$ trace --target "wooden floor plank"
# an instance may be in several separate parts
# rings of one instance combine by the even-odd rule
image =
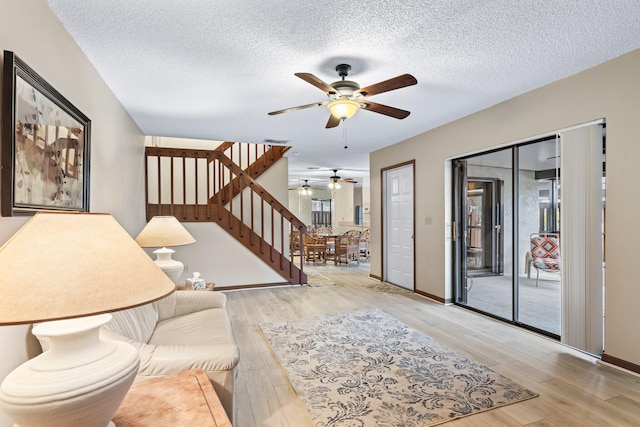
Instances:
[[[364,308],[377,308],[437,341],[500,373],[541,395],[537,398],[456,420],[446,425],[457,426],[569,426],[602,425],[631,426],[640,425],[640,377],[596,363],[596,359],[542,336],[453,305],[444,305],[395,287],[387,288],[368,276],[367,266],[309,266],[304,269],[315,269],[336,285],[279,287],[225,292],[234,333],[241,355],[236,393],[237,417],[236,427],[312,427],[313,423],[268,344],[259,326],[261,322],[272,323],[295,319],[331,315]]]

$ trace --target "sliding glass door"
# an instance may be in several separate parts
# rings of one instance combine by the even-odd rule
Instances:
[[[521,262],[517,283],[518,306],[517,321],[523,324],[557,337],[561,336],[561,291],[560,206],[561,202],[560,151],[559,138],[555,137],[518,147],[518,234],[519,258]]]
[[[511,167],[510,150],[502,150],[467,158],[454,162],[456,196],[454,200],[456,216],[455,222],[458,226],[456,259],[457,269],[457,283],[456,302],[477,310],[505,319],[511,319],[513,295],[509,278],[511,265],[511,248],[504,236],[511,233],[510,205],[511,193]]]
[[[454,268],[454,299],[455,303],[554,337],[586,351],[597,353],[601,339],[603,274],[604,162],[603,125],[595,124],[533,141],[458,159],[452,161],[453,178]]]

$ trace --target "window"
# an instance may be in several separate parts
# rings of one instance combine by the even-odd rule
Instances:
[[[312,205],[311,209],[312,219],[312,224],[314,227],[321,226],[332,226],[332,214],[331,199],[312,199],[311,203]]]

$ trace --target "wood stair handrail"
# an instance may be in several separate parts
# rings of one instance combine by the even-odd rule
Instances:
[[[221,153],[215,155],[222,164],[223,164],[239,177],[242,176],[246,182],[245,185],[247,187],[253,185],[255,193],[258,193],[262,199],[263,199],[276,210],[280,212],[284,211],[288,214],[285,218],[293,224],[298,229],[303,229],[306,235],[306,225],[300,220],[285,206],[274,197],[247,173],[244,172],[241,168],[231,161],[227,156]],[[240,185],[234,183],[234,185]]]
[[[214,149],[214,151],[218,151],[223,152],[232,147],[232,146],[236,143],[228,141],[223,141],[219,146]]]
[[[146,156],[172,157],[176,157],[176,153],[188,158],[201,158],[210,160],[217,159],[237,176],[243,176],[247,183],[253,183],[255,191],[269,204],[278,210],[283,209],[288,213],[287,218],[298,229],[303,228],[306,235],[306,225],[301,221],[256,181],[252,177],[233,162],[221,151],[217,150],[193,149],[186,149],[163,147],[146,147]],[[234,182],[234,187],[240,185]]]

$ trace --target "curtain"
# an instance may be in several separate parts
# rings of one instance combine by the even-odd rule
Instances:
[[[604,295],[604,286],[602,242],[602,217],[603,211],[602,188],[603,164],[603,125],[593,124],[560,133],[561,167],[561,213],[560,242],[562,262],[562,342],[589,353],[598,355],[603,353]]]

